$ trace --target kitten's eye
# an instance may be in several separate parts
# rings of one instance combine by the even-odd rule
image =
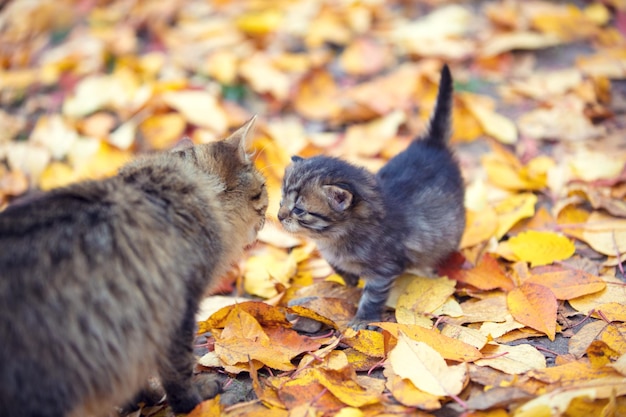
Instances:
[[[293,214],[297,216],[300,216],[304,214],[305,212],[306,211],[298,207],[294,207],[292,211]]]
[[[262,191],[258,193],[251,198],[252,201],[256,201],[260,200],[260,199],[262,195]]]

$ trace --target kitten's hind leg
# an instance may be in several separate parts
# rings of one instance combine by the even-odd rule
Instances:
[[[369,325],[369,323],[381,321],[383,309],[389,295],[390,290],[396,277],[378,277],[376,278],[367,280],[361,297],[355,317],[349,322],[348,326],[356,330],[367,329],[373,330],[377,327]]]

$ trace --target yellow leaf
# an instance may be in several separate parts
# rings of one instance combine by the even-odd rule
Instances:
[[[302,81],[294,99],[293,104],[297,112],[307,118],[314,120],[328,120],[338,115],[341,110],[338,100],[338,88],[335,83],[333,76],[329,72],[323,71],[315,71],[308,78]]]
[[[283,18],[282,13],[279,11],[271,8],[267,8],[259,11],[249,12],[240,15],[236,20],[236,24],[239,30],[251,35],[264,35],[274,31],[276,29],[281,25]]]
[[[622,323],[623,324],[612,324],[608,326],[602,333],[600,337],[601,340],[606,343],[609,347],[620,355],[626,354],[626,325]]]
[[[297,269],[297,263],[294,257],[281,250],[273,249],[267,248],[268,253],[251,256],[246,262],[244,269],[244,287],[247,293],[267,298],[274,297],[277,293],[275,286],[278,283],[286,285],[295,274]]]
[[[466,210],[466,226],[460,245],[461,249],[470,247],[476,245],[485,241],[492,237],[496,232],[498,227],[498,219],[495,211],[491,206],[486,206],[484,209],[478,212],[470,210]]]
[[[590,400],[612,398],[626,394],[626,378],[603,378],[583,382],[578,386],[574,388],[557,388],[553,391],[538,397],[524,404],[514,411],[513,417],[524,417],[557,416],[564,415],[572,401],[577,398],[582,398],[588,401]]]
[[[522,193],[510,197],[497,204],[494,208],[498,216],[498,227],[496,232],[496,236],[498,239],[505,235],[519,220],[533,216],[535,212],[535,205],[537,201],[537,197],[533,194],[529,193]]]
[[[617,178],[622,171],[626,163],[626,158],[604,152],[581,149],[572,157],[568,158],[568,163],[576,178],[589,182],[602,179],[612,179]]]
[[[186,417],[217,417],[222,415],[223,407],[220,403],[220,397],[219,395],[214,398],[202,402],[195,407]]]
[[[399,296],[396,308],[396,312],[401,311],[405,311],[406,315],[398,319],[399,323],[413,324],[413,316],[419,316],[427,313],[431,313],[442,305],[447,301],[448,297],[454,294],[456,281],[448,279],[447,277],[434,278],[421,277],[415,276],[413,280],[408,284],[403,293]]]
[[[626,322],[626,304],[623,303],[611,302],[610,303],[602,304],[596,307],[594,317],[599,317],[599,313],[610,322],[617,321]]]
[[[569,300],[569,304],[575,309],[587,315],[592,310],[600,308],[608,303],[617,303],[622,305],[626,305],[626,288],[620,280],[614,277],[608,276],[602,276],[603,281],[606,283],[606,288],[598,292]]]
[[[152,148],[160,150],[166,149],[170,149],[176,142],[182,138],[186,125],[185,119],[179,113],[168,113],[159,115],[152,115],[145,119],[140,125],[140,130],[143,136]]]
[[[55,188],[67,185],[75,181],[79,178],[71,167],[65,163],[54,161],[48,165],[43,172],[39,180],[39,187],[45,191]]]
[[[525,344],[515,346],[501,345],[491,342],[481,351],[485,357],[475,362],[476,365],[490,367],[512,375],[519,375],[533,370],[546,368],[546,361],[544,355],[531,345]]]
[[[479,122],[485,133],[505,144],[514,144],[517,140],[517,129],[514,123],[508,118],[497,113],[486,106],[482,105],[482,101],[478,100],[472,100],[472,95],[464,94],[457,95],[464,100],[466,106]]]
[[[557,233],[530,230],[521,233],[509,239],[508,243],[515,256],[524,261],[531,263],[531,266],[546,265],[558,261],[567,259],[573,255],[575,251],[575,246],[569,239]]]
[[[623,354],[620,358],[611,364],[608,366],[610,366],[616,370],[621,374],[625,376],[626,376],[626,354]]]
[[[489,37],[487,41],[482,46],[482,55],[487,57],[496,55],[516,49],[527,49],[525,50],[541,49],[561,43],[558,37],[550,34],[541,34],[536,32],[526,31],[519,31],[515,32],[502,32]]]
[[[384,357],[384,342],[382,334],[378,331],[364,330],[357,331],[353,336],[349,336],[349,330],[344,335],[342,342],[354,349],[358,351],[370,355],[368,356]]]
[[[266,93],[272,94],[275,98],[282,101],[288,97],[290,86],[290,81],[287,75],[277,69],[265,54],[257,53],[241,62],[239,70],[241,75],[248,83],[253,90],[261,94]]]
[[[626,252],[626,219],[616,218],[594,210],[588,218],[583,232],[581,238],[595,250],[605,255],[612,256],[617,256],[618,253],[622,254]]]
[[[373,157],[379,154],[390,140],[396,137],[399,128],[406,118],[405,113],[399,110],[397,110],[382,117],[363,124],[356,124],[351,126],[347,129],[344,141],[344,145],[347,153],[368,157]]]
[[[487,344],[488,340],[487,336],[475,329],[464,326],[457,325],[453,324],[447,324],[441,329],[441,334],[448,337],[456,339],[464,343],[474,347],[480,350]]]
[[[400,333],[398,343],[391,351],[389,355],[389,363],[396,374],[411,381],[419,389],[430,394],[440,396],[458,395],[463,388],[468,375],[468,369],[466,363],[453,366],[448,366],[442,356],[434,349],[425,343],[415,341]]]
[[[438,396],[427,393],[419,389],[408,379],[403,378],[395,373],[392,367],[385,367],[383,373],[387,380],[385,385],[397,401],[407,406],[416,407],[422,410],[436,410],[442,407]]]
[[[346,379],[342,373],[330,370],[318,368],[315,368],[310,371],[310,378],[316,381],[325,387],[336,397],[342,402],[352,407],[361,407],[370,404],[374,404],[380,402],[382,392],[373,392],[368,390],[361,386],[355,380]]]
[[[481,353],[475,347],[457,339],[442,334],[436,330],[430,329],[415,325],[407,325],[396,323],[381,322],[376,324],[379,327],[388,332],[396,338],[400,338],[401,335],[416,341],[424,342],[437,351],[444,359],[462,362],[469,362],[474,361],[482,357]]]
[[[552,292],[547,288],[541,285],[530,283],[524,283],[519,287],[514,289],[507,294],[507,305],[515,320],[527,326],[544,333],[548,336],[550,340],[554,340],[556,329],[556,317],[558,306],[556,298]]]
[[[196,90],[185,90],[187,91],[166,92],[162,97],[164,102],[171,107],[179,111],[189,122],[198,126],[208,128],[219,134],[226,132],[228,125],[228,120],[225,112],[214,95],[206,91]]]

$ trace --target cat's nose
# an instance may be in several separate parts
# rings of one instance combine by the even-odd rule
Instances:
[[[287,217],[288,213],[284,210],[281,208],[278,212],[277,216],[280,222],[281,221],[282,221]]]

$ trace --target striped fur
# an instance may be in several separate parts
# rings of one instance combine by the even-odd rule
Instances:
[[[190,412],[204,397],[216,394],[219,385],[212,380],[201,391],[191,380],[195,359],[192,348],[196,310],[204,293],[242,255],[244,247],[254,241],[264,222],[267,199],[265,181],[245,152],[250,122],[225,140],[142,157],[124,167],[117,176],[108,179],[74,184],[10,206],[0,214],[0,408],[2,416],[39,417],[107,416],[114,406],[121,405],[139,391],[153,373],[160,375],[170,405],[175,412]]]

